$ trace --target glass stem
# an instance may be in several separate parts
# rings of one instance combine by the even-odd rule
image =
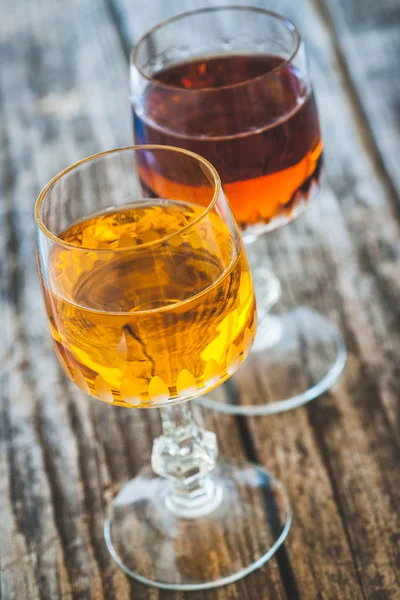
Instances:
[[[152,455],[152,467],[155,473],[170,480],[172,485],[166,500],[167,507],[174,513],[182,517],[193,518],[208,514],[217,507],[221,499],[222,493],[209,474],[214,469],[218,451],[215,433],[199,428],[194,421],[191,408],[188,402],[161,409],[162,429],[162,435],[154,440]]]
[[[264,318],[270,311],[272,307],[278,300],[281,294],[281,286],[279,281],[272,271],[268,268],[266,259],[267,251],[265,244],[265,236],[259,236],[255,238],[253,237],[248,238],[244,237],[245,246],[247,255],[251,269],[255,290],[259,320]]]
[[[266,264],[266,256],[267,250],[265,246],[265,236],[262,235],[257,237],[244,238],[247,254],[251,270],[257,304],[258,322],[257,332],[253,347],[253,351],[263,350],[276,344],[282,336],[282,324],[280,318],[270,313],[272,306],[279,300],[281,293],[281,285],[279,280]]]

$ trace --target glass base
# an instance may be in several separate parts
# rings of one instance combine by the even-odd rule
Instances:
[[[240,461],[225,461],[219,463],[209,477],[211,498],[209,511],[202,509],[199,516],[192,518],[180,513],[173,501],[174,511],[170,506],[173,487],[171,482],[154,474],[150,468],[145,468],[119,492],[110,507],[104,530],[107,546],[114,559],[126,574],[143,583],[159,588],[177,590],[196,590],[216,587],[236,581],[264,564],[276,551],[285,539],[291,525],[291,509],[284,487],[263,467]]]
[[[203,396],[196,401],[203,406],[223,413],[247,415],[263,415],[279,413],[296,408],[316,398],[331,387],[343,370],[346,361],[347,351],[341,334],[336,326],[321,314],[306,307],[300,307],[279,316],[268,315],[259,324],[253,348],[245,362],[237,372],[225,383],[208,395]]]

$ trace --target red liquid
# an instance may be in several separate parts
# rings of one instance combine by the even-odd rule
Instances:
[[[312,92],[292,65],[285,64],[282,58],[269,55],[223,55],[175,65],[158,72],[147,87],[141,100],[135,107],[134,127],[136,144],[161,144],[186,148],[203,156],[215,166],[221,178],[225,192],[231,204],[238,222],[242,229],[259,224],[274,226],[274,219],[279,219],[279,225],[292,218],[294,209],[303,206],[308,197],[311,183],[319,179],[322,148],[317,109]]]

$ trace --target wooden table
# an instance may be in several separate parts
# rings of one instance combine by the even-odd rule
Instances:
[[[294,520],[288,539],[270,563],[236,584],[203,593],[181,594],[150,589],[127,578],[115,565],[102,541],[105,507],[123,482],[149,461],[152,440],[159,430],[158,411],[126,411],[88,400],[65,378],[58,365],[49,340],[35,264],[33,206],[38,193],[51,176],[79,158],[107,148],[132,143],[128,83],[128,50],[138,35],[162,18],[200,4],[190,0],[63,0],[8,0],[1,11],[0,40],[1,232],[1,364],[0,471],[1,597],[5,600],[52,599],[252,599],[400,599],[400,472],[399,468],[400,242],[400,0],[302,0],[267,3],[295,20],[307,42],[326,141],[326,173],[323,194],[304,216],[276,235],[271,262],[298,302],[307,303],[333,319],[343,331],[349,354],[344,374],[331,391],[302,409],[276,416],[244,419],[202,412],[208,427],[216,429],[222,453],[261,461],[286,484],[293,504]]]

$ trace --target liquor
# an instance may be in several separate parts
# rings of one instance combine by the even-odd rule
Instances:
[[[176,201],[160,201],[156,203],[150,200],[93,215],[71,226],[58,237],[72,245],[54,247],[49,256],[48,275],[44,286],[46,303],[54,345],[62,366],[79,387],[103,400],[124,406],[144,407],[193,397],[219,384],[235,370],[249,351],[254,334],[255,312],[251,279],[243,250],[236,251],[237,244],[224,221],[215,213],[211,213],[194,225],[184,229],[204,213],[203,207]]]
[[[254,225],[265,224],[272,228],[293,218],[305,206],[313,181],[318,182],[322,157],[322,146],[317,110],[311,87],[294,66],[278,56],[261,54],[223,55],[179,63],[155,73],[134,105],[135,141],[139,144],[162,144],[185,148],[204,156],[217,169],[239,225],[244,229]]]

